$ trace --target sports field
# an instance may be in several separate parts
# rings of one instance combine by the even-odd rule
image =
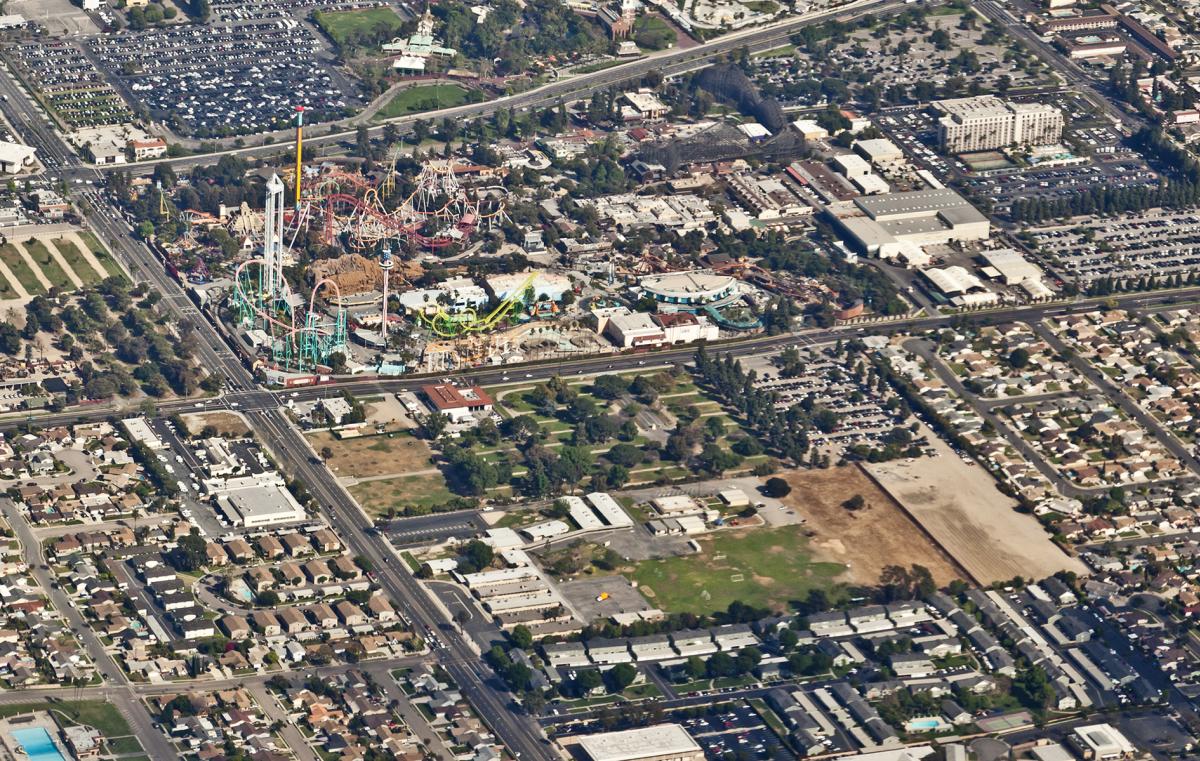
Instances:
[[[801,526],[774,528],[727,529],[697,540],[702,550],[699,554],[640,562],[632,575],[651,604],[667,612],[711,613],[724,610],[736,600],[750,605],[785,610],[791,602],[804,599],[810,590],[818,588],[834,591],[846,567],[839,564],[815,561]]]

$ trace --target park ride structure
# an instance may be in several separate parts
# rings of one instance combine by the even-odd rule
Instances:
[[[535,271],[529,275],[518,288],[514,289],[491,311],[481,315],[473,308],[467,308],[453,313],[446,310],[445,305],[438,304],[432,313],[420,313],[420,320],[437,337],[450,339],[491,330],[510,316],[533,303],[533,283],[537,276]]]
[[[323,278],[314,284],[307,298],[293,291],[284,274],[285,247],[283,202],[285,187],[278,175],[273,175],[267,183],[263,233],[262,254],[239,265],[235,272],[232,300],[239,324],[248,331],[254,331],[260,343],[268,345],[273,362],[277,368],[287,371],[306,372],[329,366],[331,356],[336,352],[345,352],[348,342],[347,312],[342,305],[340,289],[334,280]],[[332,314],[323,313],[317,303],[318,295],[327,290],[332,292]]]
[[[303,225],[306,230],[317,229],[321,243],[330,246],[340,245],[350,250],[376,250],[383,242],[405,242],[410,249],[436,251],[466,241],[478,231],[494,228],[505,220],[506,189],[500,184],[465,187],[459,180],[456,171],[460,166],[451,159],[432,159],[425,162],[414,180],[411,192],[401,198],[398,194],[396,163],[400,152],[394,151],[380,182],[374,184],[361,175],[340,169],[330,169],[309,180],[302,180],[293,226]]]

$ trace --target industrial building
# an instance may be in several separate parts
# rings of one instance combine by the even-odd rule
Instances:
[[[690,343],[700,340],[715,340],[719,333],[718,328],[705,317],[683,312],[651,314],[630,311],[622,308],[601,319],[601,332],[615,344],[623,348],[646,347]]]
[[[1050,105],[1035,103],[1014,103],[989,95],[936,101],[933,106],[943,114],[938,121],[938,140],[942,149],[952,153],[963,153],[991,150],[1013,146],[1031,146],[1052,144],[1060,141],[1064,125],[1064,118],[1061,111]]]
[[[997,300],[996,294],[988,290],[979,279],[964,267],[955,265],[950,267],[925,269],[921,273],[937,292],[943,295],[952,303],[959,306],[987,304]]]
[[[703,750],[681,725],[675,724],[662,724],[647,727],[588,735],[579,739],[578,746],[587,761],[702,761],[705,757]]]
[[[912,264],[921,264],[921,247],[953,241],[986,240],[990,234],[990,220],[953,190],[943,188],[894,193],[859,198],[829,205],[828,212],[852,246],[862,253],[888,258],[903,258]]]
[[[13,174],[32,167],[35,163],[36,149],[19,143],[0,141],[0,173],[7,174]]]
[[[527,287],[533,291],[533,301],[546,300],[556,302],[561,301],[564,295],[573,289],[570,280],[564,275],[539,271],[535,273],[528,272],[499,275],[487,278],[485,282],[487,291],[497,300],[502,301],[513,295],[533,275],[532,281]]]
[[[897,166],[905,162],[905,155],[901,148],[891,141],[885,138],[873,138],[875,139],[858,140],[853,144],[853,148],[857,153],[876,167],[882,170]]]

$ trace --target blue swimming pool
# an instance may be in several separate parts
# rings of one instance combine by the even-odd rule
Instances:
[[[33,727],[13,730],[11,733],[13,738],[19,743],[26,753],[30,761],[66,761],[44,727]]]
[[[909,721],[906,726],[911,731],[936,729],[941,725],[941,721],[936,718],[917,718]]]

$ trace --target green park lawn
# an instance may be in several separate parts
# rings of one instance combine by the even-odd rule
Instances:
[[[55,247],[85,285],[89,285],[99,281],[105,277],[106,273],[96,272],[75,243],[64,238],[60,238],[53,241]]]
[[[22,244],[50,283],[61,290],[74,290],[74,284],[58,262],[50,253],[46,246],[39,240],[27,241]]]
[[[107,276],[111,276],[126,279],[124,272],[105,247],[94,234],[89,231],[80,231],[78,234],[81,239],[91,250],[97,259],[105,269]]]
[[[374,120],[385,120],[415,113],[459,106],[469,102],[471,98],[471,92],[461,86],[452,84],[436,84],[411,87],[397,92],[375,115]]]
[[[113,704],[100,701],[72,701],[60,700],[53,703],[17,703],[0,705],[0,716],[5,718],[37,711],[52,711],[62,718],[66,718],[68,723],[81,724],[93,727],[98,730],[107,738],[127,737],[132,734],[129,725]]]
[[[10,244],[5,244],[0,247],[0,260],[3,260],[16,279],[20,282],[26,292],[31,295],[43,294],[47,291],[42,286],[32,270],[14,246]]]
[[[372,8],[334,12],[315,12],[313,18],[317,24],[339,47],[345,45],[347,41],[366,35],[385,37],[397,34],[402,26],[402,20],[391,8],[385,6]]]
[[[712,613],[725,610],[734,601],[777,610],[787,609],[792,601],[804,599],[809,591],[817,588],[831,590],[838,586],[837,578],[845,569],[839,564],[813,561],[801,525],[773,529],[723,530],[699,540],[701,554],[644,561],[638,564],[633,576],[652,605],[668,612]]]

